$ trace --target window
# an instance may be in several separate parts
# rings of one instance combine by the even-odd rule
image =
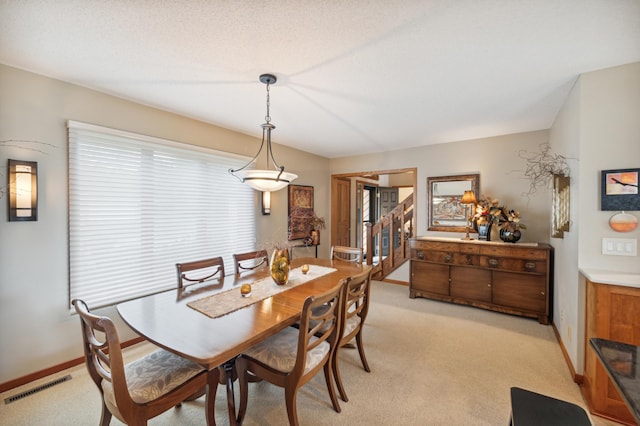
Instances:
[[[233,271],[232,253],[255,249],[255,192],[229,174],[227,169],[243,166],[248,158],[235,155],[69,120],[69,224],[70,300],[81,298],[94,308],[108,305],[173,288],[177,286],[176,263],[223,255],[226,271]]]

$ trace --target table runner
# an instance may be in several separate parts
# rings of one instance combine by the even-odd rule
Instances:
[[[276,284],[270,276],[251,282],[246,282],[252,285],[252,292],[250,297],[242,297],[240,291],[241,285],[226,291],[202,298],[187,304],[187,306],[212,318],[219,317],[230,313],[263,300],[267,298],[312,280],[336,271],[338,269],[315,265],[309,265],[309,271],[305,276],[302,272],[300,267],[291,270],[289,274],[289,280],[287,284],[282,286]]]

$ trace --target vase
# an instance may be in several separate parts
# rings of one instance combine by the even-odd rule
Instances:
[[[518,230],[502,229],[500,231],[500,239],[505,242],[514,243],[518,241],[521,237],[521,231]]]
[[[485,222],[483,223],[477,223],[476,228],[477,228],[478,236],[478,240],[490,241],[491,223],[489,222]]]
[[[286,249],[274,249],[274,250],[271,256],[271,264],[270,266],[271,276],[275,283],[279,285],[283,285],[287,284],[289,275],[290,266],[289,251]]]

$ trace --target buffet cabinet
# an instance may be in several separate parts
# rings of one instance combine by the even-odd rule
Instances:
[[[543,324],[550,324],[550,307],[552,259],[551,245],[539,243],[527,243],[515,244],[509,243],[422,237],[410,240],[411,256],[410,265],[410,298],[421,297],[461,304],[517,315],[534,318]]]

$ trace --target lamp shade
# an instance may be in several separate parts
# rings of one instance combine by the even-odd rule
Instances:
[[[298,177],[296,174],[286,172],[282,172],[279,170],[240,170],[233,173],[244,183],[256,190],[266,192],[273,192],[284,188],[292,181]]]
[[[475,196],[474,191],[470,190],[466,190],[468,191],[464,191],[464,193],[460,202],[460,203],[465,204],[474,204],[477,202]]]

